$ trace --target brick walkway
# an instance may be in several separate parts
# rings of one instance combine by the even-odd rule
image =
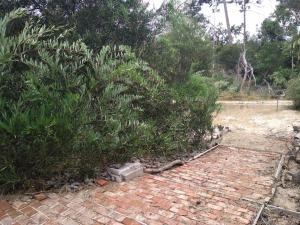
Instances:
[[[62,195],[54,194],[49,194],[49,198],[40,202],[35,200],[27,204],[17,201],[10,204],[0,200],[0,223],[4,225],[11,224],[54,224],[73,225],[82,224],[86,225],[93,224],[123,224],[127,225],[144,224],[156,225],[163,224],[177,225],[182,224],[217,225],[221,224],[236,225],[250,224],[258,210],[257,205],[249,200],[259,201],[271,195],[274,171],[281,155],[275,152],[257,151],[221,146],[200,158],[182,166],[165,172],[159,176],[146,175],[127,183],[112,183],[104,187],[98,187],[82,191],[78,193],[70,193]]]

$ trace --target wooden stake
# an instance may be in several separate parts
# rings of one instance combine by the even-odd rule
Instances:
[[[155,174],[160,173],[173,167],[176,165],[181,166],[179,165],[183,165],[183,162],[180,160],[177,160],[173,161],[162,167],[158,168],[151,169],[149,168],[145,168],[144,171],[146,173]]]
[[[189,162],[198,158],[202,156],[215,149],[220,146],[219,145],[218,143],[217,145],[216,145],[213,147],[195,156],[188,160],[187,162]]]
[[[279,178],[280,174],[281,173],[283,164],[285,159],[285,155],[282,155],[281,159],[280,160],[276,171],[275,176],[274,175],[276,182]]]
[[[277,206],[271,205],[267,205],[267,209],[268,207],[269,209],[277,212],[284,213],[286,214],[300,219],[300,212],[295,211],[287,209],[282,208]]]
[[[258,221],[259,220],[262,213],[265,207],[265,204],[263,204],[260,209],[255,219],[252,224],[252,225],[256,225]]]

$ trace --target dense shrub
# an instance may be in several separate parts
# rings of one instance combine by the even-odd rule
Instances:
[[[227,71],[229,71],[234,72],[236,69],[237,63],[239,59],[240,52],[240,48],[239,45],[235,44],[236,45],[225,45],[217,46],[217,52],[216,59],[216,63]]]
[[[107,76],[118,70],[121,64],[124,71],[131,69],[131,65],[137,63],[133,55],[126,49],[118,49],[116,56],[110,48],[104,48],[99,55],[95,55],[80,41],[71,44],[64,40],[64,34],[56,35],[59,29],[34,26],[28,21],[16,35],[12,26],[15,20],[25,16],[25,11],[19,10],[5,17],[0,23],[1,33],[1,56],[1,75],[0,79],[1,93],[1,121],[0,125],[1,143],[1,166],[0,183],[5,185],[21,183],[25,186],[29,186],[32,180],[49,177],[66,169],[74,171],[79,175],[91,172],[95,165],[99,166],[109,160],[123,160],[130,155],[133,149],[130,145],[141,136],[147,128],[138,120],[139,108],[134,106],[134,102],[143,96],[129,93],[126,83],[115,81]],[[147,88],[152,89],[151,84]],[[10,30],[5,29],[10,26]]]
[[[180,86],[177,87],[180,97],[187,105],[185,112],[189,119],[188,122],[189,122],[188,127],[193,132],[194,136],[194,145],[201,144],[200,142],[201,138],[207,130],[211,128],[212,118],[212,113],[219,108],[216,104],[218,94],[216,89],[211,78],[204,77],[199,74],[195,73],[195,74],[190,75],[186,83],[180,87]]]
[[[296,77],[297,76],[297,72],[293,71],[290,69],[282,69],[282,68],[277,71],[276,71],[271,75],[271,79],[274,87],[277,88],[286,89],[288,84],[288,81]]]
[[[288,94],[289,99],[293,100],[294,102],[295,107],[298,109],[300,109],[300,78],[295,78],[297,79],[290,80],[288,83],[287,96]]]
[[[25,22],[26,11],[20,9],[9,14],[0,21],[0,88],[0,147],[1,151],[0,162],[0,187],[6,190],[31,187],[42,188],[45,180],[68,171],[72,178],[81,178],[87,175],[93,175],[95,171],[110,163],[126,161],[133,156],[149,154],[167,155],[175,151],[187,151],[201,144],[201,136],[211,125],[211,114],[215,108],[216,94],[211,85],[199,77],[193,77],[179,89],[171,88],[144,62],[140,60],[126,47],[104,47],[98,55],[88,49],[81,40],[71,43],[66,40],[69,31],[64,31],[60,28],[33,25],[31,21]],[[188,133],[195,133],[196,137],[191,140]]]

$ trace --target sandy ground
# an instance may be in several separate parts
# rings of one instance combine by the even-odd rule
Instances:
[[[276,101],[255,101],[251,102],[231,101],[223,101],[225,102],[220,102],[222,106],[220,112],[216,116],[214,123],[229,126],[232,131],[236,133],[242,132],[265,135],[270,136],[287,138],[292,132],[292,123],[300,119],[300,112],[291,109],[291,101],[280,101],[279,104],[278,111],[277,108]]]
[[[279,104],[278,111],[277,108],[276,101],[246,102],[235,101],[231,102],[225,101],[227,102],[221,102],[221,109],[216,115],[214,122],[216,124],[221,124],[230,127],[231,132],[227,134],[222,142],[223,145],[243,148],[254,149],[264,151],[270,151],[282,153],[284,148],[286,150],[286,141],[291,135],[293,130],[292,127],[292,123],[300,119],[300,112],[291,109],[291,101],[280,101]]]

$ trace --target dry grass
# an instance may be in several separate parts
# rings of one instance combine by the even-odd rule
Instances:
[[[235,92],[225,91],[221,93],[220,94],[219,100],[237,100],[242,101],[259,100],[267,100],[272,99],[272,96],[268,95],[268,94],[255,91],[243,92]]]

